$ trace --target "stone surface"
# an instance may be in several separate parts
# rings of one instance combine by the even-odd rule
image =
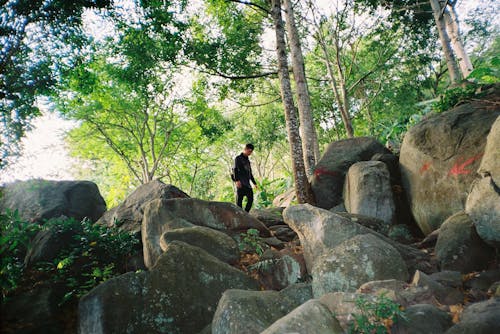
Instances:
[[[336,292],[334,293],[329,293],[322,296],[319,300],[322,304],[326,306],[339,322],[341,326],[346,332],[353,320],[353,314],[360,314],[361,311],[356,304],[356,299],[363,298],[370,301],[374,300],[373,296],[364,294],[343,292]]]
[[[232,264],[236,263],[239,259],[240,254],[238,245],[234,239],[222,232],[210,228],[199,226],[195,226],[191,227],[181,228],[165,232],[160,239],[160,246],[163,252],[168,248],[168,244],[175,240],[184,242],[203,249],[220,260],[227,263]]]
[[[318,206],[325,209],[330,209],[343,202],[342,197],[345,176],[350,166],[357,162],[370,160],[373,155],[377,153],[390,153],[384,146],[373,138],[367,137],[356,137],[358,138],[347,139],[334,142],[330,144],[316,166],[311,180],[311,184],[316,200]]]
[[[498,148],[500,141],[500,116],[496,118],[496,119],[492,126],[487,138],[486,146],[484,152],[478,171],[478,174],[482,176],[491,176],[494,183],[498,186],[500,186],[500,151]]]
[[[441,272],[434,273],[428,276],[431,278],[431,279],[445,286],[451,287],[454,288],[462,288],[463,284],[462,275],[459,271],[439,271]]]
[[[38,180],[19,181],[5,185],[1,190],[2,196],[0,196],[0,213],[7,209],[18,210],[22,219],[35,222],[41,222],[44,220],[64,216],[81,220],[86,217],[96,222],[106,210],[106,204],[100,193],[96,184],[89,181],[56,181]]]
[[[364,161],[353,164],[349,169],[347,173],[344,185],[344,201],[346,209],[350,213],[363,215],[380,219],[388,225],[393,224],[395,217],[395,208],[389,171],[385,163],[378,161]]]
[[[464,310],[460,318],[460,322],[449,329],[445,334],[493,334],[500,333],[500,298],[492,298],[489,300],[472,304]]]
[[[264,224],[236,206],[230,203],[216,202],[211,202],[190,198],[178,199],[163,200],[159,199],[148,202],[145,207],[141,233],[143,246],[144,260],[145,265],[149,268],[153,266],[157,258],[163,253],[160,243],[160,238],[165,232],[179,228],[183,228],[197,226],[203,226],[236,235],[251,228],[259,230],[261,236],[266,237],[270,236],[270,232]]]
[[[453,325],[452,320],[449,314],[439,309],[435,306],[428,304],[416,304],[418,305],[413,305],[407,308],[404,312],[405,319],[399,319],[391,329],[391,333],[396,334],[442,334]]]
[[[477,233],[485,242],[494,247],[500,248],[500,189],[499,185],[495,184],[491,175],[475,181],[467,200],[465,209],[475,224]],[[500,161],[499,163],[498,169],[500,169]]]
[[[133,233],[137,233],[141,231],[141,225],[143,217],[145,204],[152,200],[157,199],[189,198],[189,196],[181,190],[172,185],[168,185],[158,180],[154,180],[140,186],[134,191],[120,204],[104,213],[100,220],[99,218],[99,223],[109,226],[118,226],[122,229]]]
[[[276,225],[281,225],[285,223],[283,219],[282,214],[284,208],[280,207],[272,207],[274,208],[255,209],[255,208],[251,209],[250,214],[251,215],[262,222],[268,227]]]
[[[328,334],[342,334],[344,332],[339,323],[329,309],[317,300],[309,300],[309,301],[298,307],[288,314],[274,323],[268,328],[261,333],[263,334],[303,333]]]
[[[283,254],[277,251],[267,250],[256,264],[251,267],[256,268],[262,283],[266,289],[277,290],[283,289],[290,285],[298,282],[302,278],[302,272],[300,263],[289,255]]]
[[[30,243],[30,247],[29,247],[24,261],[25,267],[29,267],[38,262],[52,262],[59,254],[61,250],[68,247],[73,241],[73,236],[77,233],[72,231],[61,231],[51,228],[50,229],[42,230],[38,232]]]
[[[295,190],[294,188],[288,190],[284,193],[277,196],[275,198],[273,201],[273,207],[280,208],[285,208],[292,205],[292,204],[296,203],[297,200]]]
[[[447,219],[441,226],[435,249],[436,255],[442,270],[455,270],[464,273],[480,270],[487,269],[490,263],[495,257],[495,250],[484,242],[478,235],[475,227],[469,216],[465,212],[460,212]]]
[[[63,296],[57,292],[56,288],[49,286],[38,286],[29,291],[23,292],[11,299],[0,303],[1,310],[0,325],[0,332],[7,334],[28,334],[43,333],[52,334],[64,332],[64,325],[58,317],[63,311],[57,306]]]
[[[408,280],[408,271],[404,261],[394,247],[373,235],[369,234],[362,234],[345,241],[341,244],[333,249],[325,253],[315,261],[315,264],[311,272],[313,279],[313,295],[318,298],[327,293],[340,291],[351,292],[356,291],[357,288],[364,283],[375,280],[393,279],[404,280]]]
[[[464,299],[464,295],[462,291],[458,289],[445,286],[438,282],[433,279],[428,275],[422,272],[418,271],[414,274],[412,285],[416,287],[420,287],[430,291],[435,298],[440,304],[447,305],[452,305],[456,304],[463,303]]]
[[[281,295],[282,295],[295,301],[299,305],[300,305],[313,298],[312,287],[311,283],[297,283],[291,285],[284,289],[280,291]]]
[[[487,101],[473,101],[461,105],[449,111],[430,116],[410,129],[406,134],[402,144],[400,156],[400,163],[404,188],[410,201],[413,215],[422,232],[426,235],[435,230],[451,215],[463,210],[465,201],[485,149],[486,138],[495,120],[500,114],[500,107],[494,107]]]
[[[284,218],[288,225],[298,234],[303,250],[307,268],[310,273],[315,261],[324,253],[330,250],[345,241],[359,234],[372,234],[393,246],[399,252],[406,263],[410,272],[419,269],[423,270],[429,258],[428,254],[409,246],[402,245],[378,233],[336,213],[309,205],[310,204],[303,204],[290,207],[284,210]]]
[[[211,322],[218,302],[225,290],[232,289],[258,290],[259,284],[242,272],[222,262],[200,248],[174,240],[157,262],[155,266],[148,271],[137,273],[128,273],[106,281],[95,288],[79,300],[79,334],[118,333],[196,333],[201,331]]]
[[[215,334],[260,333],[268,327],[274,322],[292,311],[299,304],[276,291],[248,291],[231,289],[225,292],[219,302],[212,323],[212,333]]]

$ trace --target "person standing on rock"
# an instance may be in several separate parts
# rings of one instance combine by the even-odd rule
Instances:
[[[237,190],[237,197],[236,204],[242,208],[243,200],[244,197],[247,197],[247,202],[245,207],[245,211],[249,212],[252,206],[253,202],[253,191],[251,181],[257,190],[257,184],[253,176],[250,162],[249,157],[253,152],[254,148],[254,144],[246,144],[242,153],[235,158],[233,170],[233,181],[235,182]]]

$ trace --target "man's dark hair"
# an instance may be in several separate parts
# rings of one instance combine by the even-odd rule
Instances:
[[[248,149],[254,150],[254,145],[250,143],[249,143],[245,145],[245,148]]]

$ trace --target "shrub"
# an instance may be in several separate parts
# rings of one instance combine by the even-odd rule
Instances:
[[[239,245],[240,251],[244,251],[251,252],[258,254],[259,256],[263,254],[264,250],[268,247],[263,240],[259,235],[259,231],[255,229],[248,229],[246,233],[240,233],[240,240]]]
[[[391,326],[399,319],[405,319],[400,305],[383,295],[381,295],[374,300],[370,300],[361,296],[356,299],[356,305],[361,312],[357,314],[352,314],[354,320],[348,329],[348,333],[357,334],[385,334],[390,333]]]
[[[134,235],[121,231],[115,227],[111,228],[93,223],[89,220],[78,221],[74,219],[51,219],[41,225],[21,221],[17,214],[10,213],[1,216],[2,234],[1,246],[2,264],[2,293],[4,297],[14,292],[19,287],[29,287],[40,281],[56,284],[63,287],[63,297],[61,303],[71,300],[76,300],[102,282],[127,271],[126,263],[128,259],[134,252],[139,242]],[[43,229],[51,230],[57,233],[70,233],[73,237],[61,249],[57,255],[52,261],[35,263],[28,269],[23,267],[24,256],[29,242],[37,232]]]

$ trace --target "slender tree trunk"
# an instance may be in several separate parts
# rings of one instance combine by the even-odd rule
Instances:
[[[330,79],[330,83],[338,106],[342,121],[344,125],[348,138],[354,137],[354,133],[351,121],[349,115],[349,110],[346,110],[346,106],[344,105],[345,99],[340,95],[338,87],[338,83],[335,76],[331,62],[330,62],[328,53],[323,37],[319,36],[319,44],[322,50],[324,57],[324,61],[327,68],[327,72]]]
[[[466,51],[463,43],[461,37],[459,26],[458,18],[455,7],[456,0],[452,1],[448,1],[448,5],[444,11],[444,17],[451,41],[451,45],[457,57],[461,72],[463,78],[467,78],[472,71],[473,67],[472,63]]]
[[[278,66],[278,70],[280,85],[281,95],[284,107],[286,123],[292,161],[292,169],[294,177],[295,187],[298,202],[314,204],[314,199],[308,178],[305,170],[302,146],[300,135],[296,109],[294,104],[288,68],[288,61],[286,51],[285,34],[281,12],[281,5],[280,0],[270,0],[271,6],[271,10],[276,36],[276,42]]]
[[[438,0],[430,0],[430,2],[435,20],[446,61],[450,78],[452,84],[458,83],[460,80],[460,73],[457,64],[455,56],[451,47],[451,42],[448,34],[446,30],[446,24],[444,18],[442,14],[443,10]]]
[[[288,33],[291,54],[293,74],[296,85],[300,125],[299,129],[301,134],[302,144],[304,154],[305,166],[308,176],[312,176],[316,162],[320,158],[319,147],[316,130],[315,129],[312,110],[305,71],[305,66],[300,41],[300,37],[296,26],[292,2],[291,0],[283,0],[284,8],[286,19],[286,29]]]

